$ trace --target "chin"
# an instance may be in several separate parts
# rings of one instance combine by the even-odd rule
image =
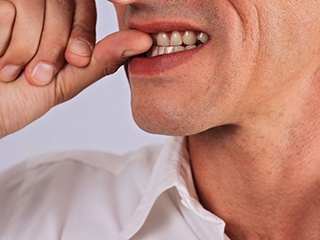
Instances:
[[[153,109],[150,111],[132,110],[132,111],[134,120],[138,127],[145,131],[149,133],[162,135],[173,136],[187,136],[196,134],[206,130],[203,121],[184,112],[174,111],[164,111],[160,112]]]
[[[174,123],[170,125],[165,125],[160,121],[146,121],[138,119],[134,119],[138,127],[144,131],[149,133],[152,134],[164,135],[169,136],[186,136],[190,135],[190,132],[184,128],[183,129],[179,123]],[[167,124],[167,120],[166,123]]]

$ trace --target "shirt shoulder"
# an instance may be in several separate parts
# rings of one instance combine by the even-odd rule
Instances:
[[[66,239],[69,234],[75,239],[98,239],[102,237],[113,240],[122,227],[134,212],[144,193],[145,188],[152,173],[155,163],[161,148],[157,146],[150,146],[121,156],[109,153],[88,151],[66,152],[42,155],[28,159],[24,162],[7,170],[0,174],[0,210],[1,214],[0,221],[0,236],[7,236],[1,239],[20,239],[21,235],[25,240],[30,234],[30,239],[48,239],[51,233],[53,237],[58,233]],[[40,230],[37,226],[45,226]],[[87,236],[93,233],[97,236]],[[40,237],[34,238],[35,233]]]

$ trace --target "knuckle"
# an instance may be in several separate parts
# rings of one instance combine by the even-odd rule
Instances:
[[[59,5],[60,6],[61,6],[63,10],[69,12],[73,12],[74,10],[74,6],[73,1],[67,0],[59,0],[57,1]]]
[[[73,27],[73,33],[79,35],[84,35],[90,38],[95,37],[95,31],[96,33],[95,27],[90,25],[84,21],[80,21],[76,23],[75,23]]]
[[[21,53],[22,51],[24,56],[25,54],[26,58],[30,58],[34,56],[36,51],[36,49],[32,46],[26,46],[26,47],[20,50]]]
[[[55,41],[51,43],[50,44],[50,51],[48,51],[48,48],[45,48],[45,51],[47,55],[52,56],[63,56],[63,54],[66,48],[67,44],[67,42],[63,39],[57,38],[59,39],[55,39]]]
[[[28,62],[35,56],[36,52],[36,48],[35,48],[32,46],[30,46],[26,45],[26,46],[18,48],[15,48],[15,51],[20,54],[18,55],[22,56],[19,58],[22,65],[26,64],[26,62]]]
[[[1,1],[0,4],[0,10],[1,22],[6,23],[11,23],[15,16],[15,8],[13,4],[9,2],[5,1]]]
[[[50,51],[51,52],[46,52],[46,57],[48,62],[52,62],[56,67],[60,68],[60,65],[62,65],[64,61],[64,59],[65,45],[64,45],[60,43],[55,43],[55,46],[57,46]]]
[[[60,62],[64,59],[64,54],[66,47],[67,44],[66,41],[61,38],[56,38],[58,39],[51,39],[50,42],[46,42],[45,45],[41,45],[37,53],[36,54],[35,58],[41,58],[41,59],[51,63],[55,63]]]
[[[33,57],[35,56],[36,51],[37,50],[28,46],[15,46],[11,49],[14,49],[14,51],[6,52],[4,57],[6,58],[6,61],[8,61],[15,65],[24,66],[29,62],[30,62]]]

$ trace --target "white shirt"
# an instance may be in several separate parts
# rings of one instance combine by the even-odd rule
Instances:
[[[195,190],[186,148],[184,138],[173,138],[161,148],[157,147],[147,147],[135,152],[123,156],[119,156],[98,152],[71,152],[46,155],[30,159],[0,174],[0,240],[90,240],[167,239],[180,239],[187,240],[200,239],[204,240],[209,239],[219,240],[228,239],[224,233],[225,223],[216,216],[204,209],[199,202]]]

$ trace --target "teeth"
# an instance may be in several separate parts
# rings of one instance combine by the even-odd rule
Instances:
[[[168,35],[165,33],[162,32],[158,34],[157,37],[157,45],[160,46],[169,46],[170,41],[169,40]]]
[[[172,53],[179,52],[183,51],[187,49],[187,48],[188,47],[179,46],[170,46],[166,47],[158,46],[154,46],[152,47],[151,56],[153,57],[161,55],[168,54]],[[189,47],[193,47],[191,46],[187,46]],[[195,45],[194,47],[196,47]],[[192,48],[188,48],[190,49]]]
[[[158,56],[159,55],[158,52],[158,47],[152,47],[151,56],[152,57]]]
[[[195,33],[192,31],[186,31],[184,35],[183,36],[183,43],[187,45],[194,45],[196,43],[197,39]]]
[[[151,57],[178,52],[189,50],[199,47],[208,42],[210,38],[208,34],[202,32],[197,34],[195,32],[191,31],[186,31],[183,33],[178,32],[180,31],[173,31],[170,35],[170,33],[161,32],[156,35],[156,39],[155,40],[156,46],[153,46],[151,50],[148,52],[148,56]]]
[[[186,48],[182,46],[176,46],[173,48],[173,52],[180,52],[186,50]]]
[[[190,50],[196,48],[198,46],[194,45],[188,45],[187,47],[186,45],[186,50]]]
[[[177,31],[173,31],[175,32],[172,32],[171,38],[170,45],[175,46],[183,45],[182,44],[182,38],[179,32]]]
[[[209,38],[208,34],[204,33],[201,33],[197,35],[197,39],[203,43],[204,43],[208,42]]]
[[[170,47],[166,47],[165,50],[165,54],[168,54],[174,52],[174,46],[168,46]]]
[[[165,52],[165,48],[167,47],[159,47],[158,53],[159,55],[163,55]]]

